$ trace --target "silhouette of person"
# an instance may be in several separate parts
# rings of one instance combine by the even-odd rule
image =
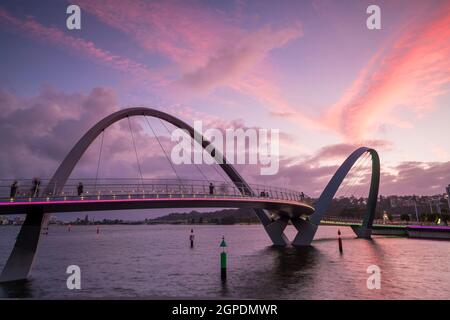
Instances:
[[[213,183],[210,183],[209,186],[209,194],[212,195],[214,194],[214,187]]]
[[[17,180],[13,180],[15,181],[11,184],[10,189],[10,197],[11,199],[15,199],[18,191],[18,184]]]
[[[39,196],[40,182],[39,178],[33,178],[31,192],[31,196],[33,197],[37,197]]]
[[[305,197],[304,193],[302,191],[300,195],[300,200],[303,201]]]
[[[83,191],[84,187],[82,183],[83,182],[79,182],[78,187],[77,185],[77,190],[78,196],[82,196],[84,191],[84,189]]]

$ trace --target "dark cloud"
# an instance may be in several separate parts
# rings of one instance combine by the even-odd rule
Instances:
[[[4,151],[0,153],[0,177],[4,179],[41,177],[50,178],[58,166],[73,146],[89,128],[101,119],[119,109],[113,90],[105,88],[95,88],[87,94],[67,94],[50,87],[44,87],[36,97],[25,99],[5,91],[0,91],[0,100],[2,113],[0,117],[0,148]],[[149,118],[148,121],[158,135],[159,141],[153,136],[147,122],[141,117],[133,117],[129,119],[134,135],[139,162],[144,178],[164,178],[174,179],[176,175],[160,146],[160,142],[169,157],[173,144],[167,131],[158,120]],[[129,121],[124,119],[110,126],[104,133],[104,140],[98,173],[100,178],[139,178],[140,174],[130,132]],[[94,178],[97,174],[97,166],[99,159],[101,136],[93,142],[75,168],[70,178]],[[183,178],[199,179],[203,177],[195,165],[175,166],[176,173]],[[213,168],[200,168],[209,174],[214,173]],[[231,123],[240,127],[240,120]],[[174,126],[167,125],[171,131]]]
[[[49,177],[59,163],[69,151],[70,149],[86,130],[102,117],[117,110],[117,106],[115,96],[111,89],[95,88],[88,95],[76,94],[68,94],[57,91],[50,87],[45,87],[40,92],[38,96],[28,99],[13,96],[9,93],[1,91],[0,96],[1,109],[6,111],[0,115],[0,147],[2,151],[0,155],[0,173],[3,178],[26,177],[37,175]]]
[[[243,175],[251,177],[252,182],[275,186],[281,186],[298,190],[315,197],[319,196],[331,178],[345,158],[360,145],[350,144],[338,144],[323,147],[316,153],[299,162],[294,159],[281,160],[279,172],[276,176],[259,176],[259,168],[255,166],[239,167]],[[445,192],[445,188],[450,182],[450,161],[448,162],[402,162],[392,167],[385,167],[381,162],[380,194],[387,195],[430,195],[441,194]],[[367,196],[371,176],[370,167],[368,160],[363,167],[351,170],[338,193],[356,191],[359,195]],[[366,144],[380,150],[391,147],[390,142],[375,141],[371,144]],[[325,164],[330,160],[340,160],[332,162],[338,164]],[[355,186],[348,187],[349,183]]]
[[[445,188],[450,182],[450,161],[446,162],[433,162],[429,163],[423,162],[403,162],[394,168],[398,173],[396,176],[387,172],[383,172],[381,179],[381,191],[385,194],[413,194],[422,195],[443,194]]]
[[[388,150],[392,147],[392,143],[390,141],[382,140],[365,140],[358,143],[345,143],[329,145],[321,148],[319,151],[308,159],[308,162],[313,164],[319,161],[338,160],[343,160],[355,150],[360,147],[364,146],[376,149],[377,150]]]

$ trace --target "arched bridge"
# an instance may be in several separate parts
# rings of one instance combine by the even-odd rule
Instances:
[[[173,116],[158,110],[140,107],[121,110],[106,117],[93,126],[76,144],[67,155],[50,180],[42,184],[43,192],[39,195],[18,195],[13,199],[6,198],[0,199],[0,214],[26,213],[26,216],[11,254],[0,276],[0,282],[18,280],[28,278],[38,245],[42,228],[46,227],[50,213],[107,210],[119,210],[165,208],[210,207],[250,208],[254,210],[274,245],[283,246],[289,243],[284,231],[290,220],[299,232],[291,245],[298,246],[310,245],[322,218],[328,209],[341,183],[359,158],[364,154],[370,154],[372,161],[372,176],[366,213],[362,225],[354,230],[359,237],[370,238],[378,193],[380,164],[377,152],[373,149],[363,147],[354,151],[337,171],[315,204],[308,203],[302,193],[274,187],[250,185],[243,178],[219,151],[212,146],[210,142],[195,131],[193,127]],[[160,185],[142,180],[138,184],[130,187],[118,184],[112,185],[98,185],[96,180],[93,185],[88,185],[82,195],[72,195],[67,192],[68,179],[76,165],[93,141],[110,126],[120,120],[135,116],[143,116],[148,122],[147,117],[157,118],[184,130],[214,158],[223,160],[218,164],[231,182],[225,185],[223,189],[211,192],[209,181],[203,185],[187,183],[178,178],[176,182],[170,182],[161,190]],[[131,137],[133,133],[130,125]]]

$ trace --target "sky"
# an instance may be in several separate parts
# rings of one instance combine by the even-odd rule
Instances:
[[[190,124],[201,119],[206,127],[225,128],[263,128],[280,130],[280,170],[276,176],[261,176],[255,166],[237,166],[247,181],[293,188],[314,196],[319,194],[342,161],[358,146],[374,147],[380,154],[382,171],[380,194],[442,194],[450,181],[450,1],[374,1],[282,0],[174,1],[114,0],[48,1],[0,0],[0,178],[49,177],[82,134],[103,117],[122,108],[134,106],[152,107],[176,115]],[[128,124],[123,120],[105,131],[101,177],[137,177],[135,154],[131,146]],[[147,179],[175,176],[143,119],[132,118],[143,173]],[[93,177],[96,173],[100,140],[96,139],[77,167],[71,177]],[[68,30],[66,9],[72,3],[81,7],[81,30]],[[381,30],[368,30],[366,7],[376,3],[381,9]],[[152,123],[163,144],[170,148],[170,137],[159,121],[152,119]],[[180,175],[192,177],[196,171],[191,167],[178,168]],[[215,169],[203,168],[212,178],[220,179]],[[362,183],[370,178],[363,174]]]

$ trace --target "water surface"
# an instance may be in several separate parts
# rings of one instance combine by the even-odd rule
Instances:
[[[63,226],[50,226],[48,235],[43,236],[30,280],[16,285],[0,286],[0,297],[63,298],[86,298],[109,297],[144,298],[182,297],[203,298],[326,299],[450,299],[450,242],[387,237],[376,237],[372,240],[356,239],[350,228],[340,228],[343,233],[344,253],[339,255],[337,240],[337,227],[321,226],[312,247],[303,249],[287,248],[273,248],[261,225],[243,225],[221,226],[211,225],[193,226],[196,237],[194,249],[189,248],[189,233],[192,226],[180,225],[140,225],[136,226],[102,226],[97,236],[95,226],[72,226],[71,233]],[[12,247],[18,227],[6,226],[0,228],[0,266],[3,266]],[[82,290],[68,290],[66,284],[66,268],[70,265],[77,265],[81,267]],[[223,235],[228,245],[228,278],[225,284],[220,281],[219,244]],[[381,268],[381,290],[367,290],[367,267],[374,264]],[[288,226],[287,234],[292,238],[295,232]]]

